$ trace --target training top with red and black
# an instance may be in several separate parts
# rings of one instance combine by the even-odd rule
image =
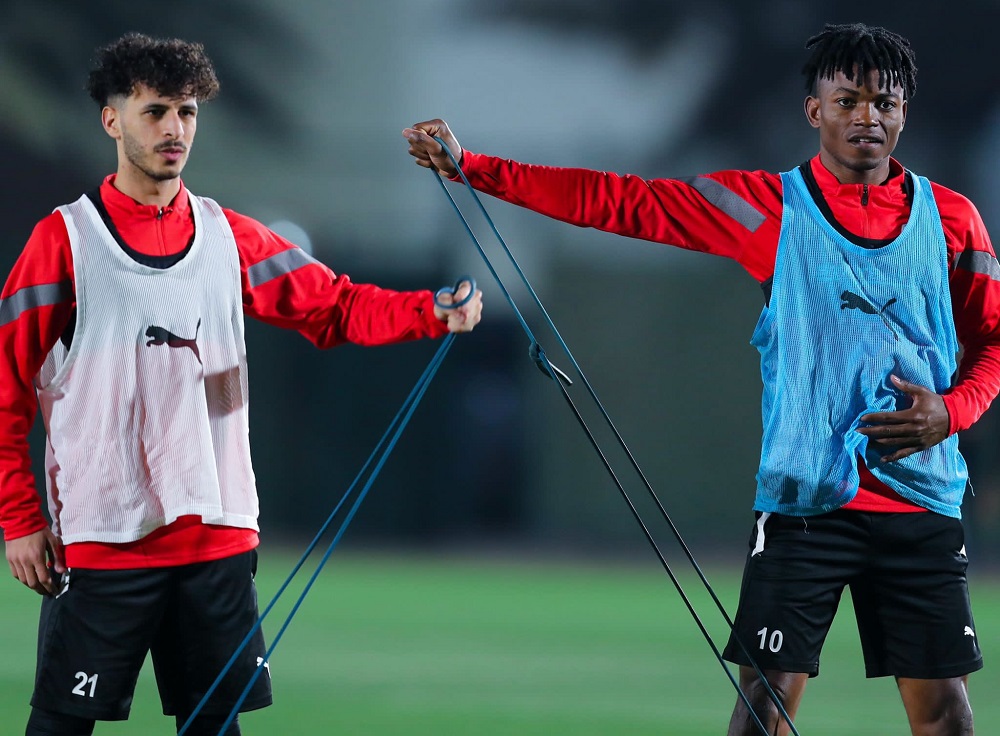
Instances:
[[[47,527],[31,469],[27,437],[38,409],[34,382],[47,355],[60,339],[71,340],[76,310],[74,266],[68,232],[62,214],[55,211],[35,227],[0,294],[0,523],[7,541],[25,536]],[[321,349],[345,343],[379,345],[447,334],[447,326],[435,317],[431,291],[398,292],[367,284],[357,284],[303,254],[296,246],[253,219],[224,208],[222,212],[232,231],[238,253],[244,313],[270,324],[296,330]],[[244,552],[258,545],[258,534],[252,529],[205,524],[196,516],[184,516],[136,541],[123,544],[83,541],[66,546],[66,564],[71,567],[109,569],[154,567],[208,561]],[[168,267],[183,258],[194,238],[195,228],[189,195],[184,185],[169,206],[142,205],[118,190],[112,174],[100,185],[99,196],[111,233],[129,256],[151,267]]]
[[[734,259],[761,284],[767,296],[774,271],[782,221],[783,195],[780,174],[763,171],[728,170],[682,179],[651,179],[591,170],[530,165],[465,150],[461,161],[462,171],[476,189],[567,223]],[[930,183],[945,236],[949,266],[948,280],[957,335],[963,351],[956,384],[942,397],[948,412],[951,435],[973,425],[1000,391],[1000,266],[979,212],[967,198],[936,183]],[[900,163],[891,158],[888,178],[879,185],[842,184],[822,163],[818,154],[800,168],[814,199],[827,220],[847,239],[863,247],[876,248],[898,237],[910,215],[911,191],[909,176]],[[844,508],[874,512],[923,511],[882,484],[859,462],[860,491]]]

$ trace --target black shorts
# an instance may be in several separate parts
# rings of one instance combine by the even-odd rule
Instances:
[[[175,567],[122,570],[71,570],[59,596],[42,599],[35,687],[31,705],[44,710],[98,720],[127,720],[138,675],[147,653],[151,652],[164,714],[186,716],[191,713],[258,619],[256,590],[253,579],[256,569],[256,550],[219,560]],[[203,710],[206,714],[225,715],[231,710],[267,650],[259,628]],[[271,704],[270,670],[264,669],[240,710],[249,711]]]
[[[796,517],[759,513],[751,538],[734,629],[723,655],[729,661],[744,665],[751,664],[740,642],[760,668],[818,675],[820,652],[846,584],[850,586],[868,677],[891,676],[925,679],[958,677],[982,668],[982,658],[973,620],[967,584],[963,524],[958,520],[932,513],[872,513],[840,510],[818,516]]]

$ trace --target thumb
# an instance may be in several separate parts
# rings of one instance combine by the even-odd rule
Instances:
[[[436,126],[425,124],[418,124],[412,127],[402,130],[403,135],[411,142],[416,143],[420,143],[426,146],[433,147],[438,150],[442,149],[441,144],[435,139],[442,136],[442,131]]]
[[[62,574],[66,569],[64,557],[64,546],[59,538],[50,532],[47,536],[47,545],[53,562],[53,566],[56,572]]]
[[[890,377],[894,384],[907,393],[914,394],[927,390],[925,387],[905,380],[892,373]]]

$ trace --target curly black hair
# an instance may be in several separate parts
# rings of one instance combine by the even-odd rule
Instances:
[[[139,84],[147,86],[164,96],[175,98],[191,96],[202,102],[211,99],[218,93],[219,83],[212,63],[205,53],[202,44],[175,39],[159,39],[138,33],[132,32],[97,50],[96,64],[89,74],[87,89],[91,97],[102,107],[108,104],[108,98],[119,95],[130,96]]]
[[[826,24],[823,31],[807,41],[806,48],[813,48],[812,53],[802,71],[806,78],[806,87],[813,96],[816,91],[816,84],[820,78],[832,79],[837,71],[843,72],[848,79],[859,84],[873,71],[878,70],[880,87],[899,85],[903,88],[906,100],[912,98],[916,88],[916,72],[915,55],[909,41],[905,38],[884,28],[855,23],[842,25]]]

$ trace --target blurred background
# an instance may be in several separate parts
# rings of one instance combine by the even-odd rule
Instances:
[[[8,271],[36,221],[115,170],[115,151],[83,86],[95,48],[129,30],[201,40],[217,65],[223,92],[203,108],[197,140],[184,179],[189,188],[270,225],[353,279],[401,289],[436,287],[471,272],[484,288],[487,313],[479,330],[459,341],[353,527],[350,539],[378,544],[444,547],[477,545],[630,554],[646,544],[559,393],[528,359],[526,337],[430,174],[412,164],[399,130],[432,116],[447,119],[467,149],[535,163],[589,167],[652,177],[692,175],[727,168],[786,170],[815,154],[818,139],[802,114],[804,41],[828,22],[861,20],[853,3],[780,1],[683,3],[666,0],[448,0],[279,3],[275,0],[176,0],[168,9],[129,0],[80,3],[4,0],[0,52],[0,150],[8,175],[2,207],[2,271]],[[748,341],[763,300],[757,284],[731,261],[567,226],[495,201],[486,202],[496,222],[654,488],[692,545],[736,560],[747,537],[760,437],[758,360]],[[252,437],[265,537],[313,532],[369,453],[435,348],[430,343],[371,349],[348,346],[324,355],[296,335],[251,323]],[[909,167],[971,197],[993,230],[1000,212],[1000,89],[990,44],[975,42],[977,31],[1000,21],[1000,4],[983,0],[940,13],[938,3],[884,2],[865,13],[865,22],[885,25],[909,37],[918,53],[918,87],[896,156]],[[995,419],[989,415],[963,438],[977,496],[966,499],[969,531],[981,560],[1000,556]],[[500,271],[554,364],[571,367],[514,279]],[[579,384],[573,394],[583,409],[588,401]]]
[[[167,5],[129,0],[0,0],[0,156],[8,184],[0,201],[0,271],[7,273],[37,220],[96,184],[115,168],[115,152],[83,87],[94,49],[129,30],[201,41],[216,64],[223,91],[200,111],[198,136],[183,178],[189,188],[271,226],[352,279],[398,289],[436,288],[473,273],[485,293],[485,321],[457,343],[344,541],[356,550],[592,560],[641,559],[656,567],[640,531],[560,395],[528,359],[528,341],[430,174],[412,164],[399,130],[416,122],[442,116],[468,149],[535,163],[586,167],[653,177],[689,176],[726,168],[787,170],[817,152],[817,136],[802,116],[804,43],[828,21],[885,25],[909,38],[917,51],[918,87],[896,157],[913,170],[972,198],[993,233],[1000,222],[1000,92],[990,30],[1000,25],[1000,3],[986,0],[949,3],[889,0],[864,8],[848,2],[777,0],[381,0],[365,3],[306,0],[177,0]],[[763,300],[757,284],[732,261],[570,227],[489,199],[486,205],[660,499],[697,557],[740,569],[748,536],[760,437],[760,383],[757,353],[748,342]],[[429,342],[366,350],[349,345],[324,354],[295,334],[248,323],[252,403],[251,438],[259,487],[263,541],[301,545],[314,533],[371,451],[436,347]],[[969,554],[980,571],[1000,563],[1000,480],[995,409],[961,439],[976,492],[965,504]],[[598,431],[628,491],[658,538],[668,538],[622,454]],[[508,269],[499,268],[551,361],[570,367]],[[600,424],[578,382],[571,392],[595,430]],[[41,432],[35,427],[36,467],[40,467]]]

